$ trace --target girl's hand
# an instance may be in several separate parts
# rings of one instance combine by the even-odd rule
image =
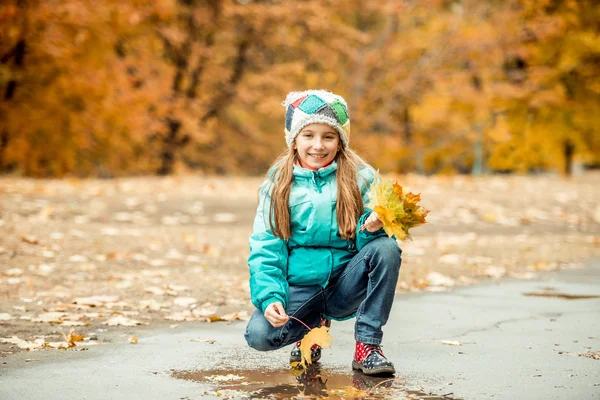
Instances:
[[[277,328],[283,326],[289,320],[289,316],[286,313],[284,308],[282,304],[278,302],[269,304],[265,310],[264,315],[267,320],[273,327]]]
[[[379,230],[379,229],[383,228],[383,224],[379,217],[377,213],[373,211],[366,220],[362,227],[361,226],[361,230],[366,229],[370,232],[374,232]]]

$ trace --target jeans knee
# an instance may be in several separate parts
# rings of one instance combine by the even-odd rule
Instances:
[[[250,347],[256,350],[261,351],[267,351],[275,349],[279,347],[275,345],[271,339],[267,329],[264,329],[264,327],[258,326],[260,324],[255,324],[249,323],[246,329],[244,336],[247,343]]]
[[[374,250],[375,255],[379,258],[385,260],[386,265],[395,266],[399,269],[401,262],[401,255],[402,251],[398,245],[395,240],[385,237],[373,240]]]
[[[256,350],[261,351],[267,351],[272,350],[272,348],[265,337],[259,337],[251,335],[246,334],[245,337],[247,342],[250,347]]]

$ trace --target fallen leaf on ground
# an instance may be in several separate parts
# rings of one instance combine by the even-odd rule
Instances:
[[[239,312],[231,312],[222,316],[221,315],[221,320],[225,321],[246,320],[247,320],[248,315],[246,311],[243,311]]]
[[[74,255],[69,258],[70,263],[71,262],[86,262],[88,261],[87,257],[86,257],[82,255]]]
[[[110,326],[118,326],[118,325],[131,327],[141,325],[148,325],[148,323],[143,323],[143,322],[132,319],[127,318],[123,316],[116,316],[104,322],[103,324]]]
[[[16,336],[12,336],[11,338],[0,338],[0,343],[9,343],[17,345],[17,347],[30,351],[38,350],[44,347],[46,343],[44,339],[40,338],[36,339],[32,342],[20,339]]]
[[[438,286],[451,287],[455,285],[455,281],[451,278],[442,274],[433,271],[428,274],[426,278],[428,285],[433,286]]]
[[[536,278],[536,274],[532,272],[522,272],[524,273],[518,272],[512,272],[511,271],[510,276],[517,279],[531,280]]]
[[[163,296],[167,293],[166,292],[164,289],[157,287],[149,287],[144,289],[146,293],[147,292],[157,296]]]
[[[32,322],[53,323],[59,323],[57,324],[63,323],[63,318],[67,316],[68,314],[69,313],[59,312],[46,312],[48,313],[43,313],[38,315],[37,317],[32,319]]]
[[[168,309],[170,305],[170,303],[166,302],[162,303],[152,299],[148,300],[141,300],[138,302],[140,310],[141,309],[148,309],[154,311],[159,311],[164,308]]]
[[[556,263],[549,263],[545,261],[540,261],[527,267],[528,270],[541,271],[552,271],[558,269],[558,264]]]
[[[26,243],[35,245],[39,244],[39,240],[34,236],[30,235],[23,235],[22,237],[21,235],[21,240]]]
[[[80,298],[76,298],[72,301],[75,304],[93,307],[101,307],[105,305],[105,303],[113,303],[119,300],[119,296],[113,296],[97,295],[99,296],[84,297]]]
[[[194,304],[198,302],[196,298],[190,297],[178,297],[173,300],[174,305],[184,307],[189,307]]]
[[[333,389],[327,390],[328,394],[339,398],[346,399],[352,399],[369,398],[369,392],[359,389],[353,386],[347,386],[340,389]]]
[[[62,323],[63,326],[83,326],[90,325],[90,323],[79,321],[63,320]]]
[[[458,281],[462,284],[467,285],[471,285],[476,283],[478,281],[474,279],[466,276],[460,276],[458,279]]]
[[[73,333],[75,332],[71,332],[68,337],[68,342],[72,342],[83,341],[85,337],[84,335]]]
[[[3,275],[8,276],[16,277],[20,276],[25,272],[20,268],[10,268],[2,273]]]
[[[167,284],[166,287],[167,290],[172,290],[176,292],[180,292],[189,291],[190,289],[188,286],[172,284]]]
[[[462,258],[459,254],[455,254],[454,253],[450,254],[446,254],[442,256],[439,257],[439,261],[446,264],[457,265],[461,263],[462,259]]]
[[[50,348],[55,349],[66,350],[70,348],[75,347],[75,343],[63,342],[45,342],[43,346],[41,347],[46,348]]]
[[[132,344],[138,344],[139,341],[137,337],[133,336],[130,336],[128,339],[129,343]]]
[[[195,317],[200,318],[205,317],[209,317],[216,314],[216,308],[206,308],[202,307],[204,308],[197,308],[193,310],[192,309],[192,313]]]
[[[178,322],[187,321],[194,321],[198,319],[194,316],[193,316],[191,311],[189,310],[185,310],[181,312],[175,312],[171,314],[164,317],[165,319]]]
[[[444,340],[439,340],[438,343],[444,344],[452,346],[462,346],[462,343],[458,341]]]
[[[237,221],[237,218],[235,214],[229,213],[218,213],[213,216],[213,221],[217,223],[231,223]]]
[[[206,343],[210,344],[214,344],[216,341],[217,340],[209,339],[192,339],[189,341],[193,342]]]
[[[228,375],[212,375],[206,378],[208,379],[208,380],[216,382],[220,382],[235,381],[243,380],[247,379],[243,376],[236,375],[230,374],[226,374]]]
[[[23,349],[27,349],[34,346],[33,342],[26,341],[17,337],[18,336],[13,336],[10,338],[0,338],[0,342],[3,343],[8,343],[17,345],[18,347]],[[42,340],[42,345],[43,343],[43,338]]]
[[[492,266],[486,268],[484,272],[486,276],[492,277],[493,278],[498,279],[504,276],[507,272],[506,268],[502,267]]]

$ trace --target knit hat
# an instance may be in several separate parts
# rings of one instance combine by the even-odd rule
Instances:
[[[350,121],[348,113],[346,101],[340,96],[324,90],[309,90],[300,92],[289,92],[282,104],[286,109],[285,136],[288,147],[291,147],[298,133],[306,126],[313,123],[324,123],[336,129],[339,133],[341,141],[344,147],[348,146],[350,131]]]

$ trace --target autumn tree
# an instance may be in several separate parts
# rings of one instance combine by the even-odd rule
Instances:
[[[566,2],[522,0],[499,1],[445,0],[363,2],[358,0],[323,1],[147,0],[94,2],[90,0],[7,0],[0,5],[0,169],[32,176],[92,175],[107,176],[136,173],[169,174],[188,167],[214,173],[262,173],[284,147],[281,102],[287,91],[322,87],[348,98],[353,127],[352,144],[379,169],[400,171],[482,173],[486,171],[526,171],[557,168],[569,172],[574,158],[591,163],[599,163],[599,85],[598,5],[591,0]]]
[[[3,28],[2,66],[7,81],[1,83],[4,94],[0,108],[3,115],[3,142],[2,165],[4,169],[16,169],[27,175],[42,176],[60,176],[66,173],[110,175],[115,171],[144,171],[153,162],[146,153],[145,144],[140,135],[152,122],[146,115],[147,103],[158,92],[129,90],[137,85],[130,64],[118,54],[116,47],[121,36],[135,27],[138,18],[136,10],[119,2],[103,2],[102,7],[95,7],[96,2],[32,1],[17,0],[3,3],[0,7],[2,18],[11,22]],[[21,54],[10,49],[25,48]]]
[[[505,63],[505,72],[514,89],[502,99],[508,110],[508,123],[510,138],[495,150],[490,162],[499,168],[526,170],[533,168],[555,167],[567,174],[571,172],[573,159],[576,154],[580,154],[582,160],[597,163],[600,146],[598,131],[600,124],[600,42],[598,38],[600,31],[600,4],[594,1],[538,2],[522,0],[514,5],[519,8],[522,22],[522,41]]]

